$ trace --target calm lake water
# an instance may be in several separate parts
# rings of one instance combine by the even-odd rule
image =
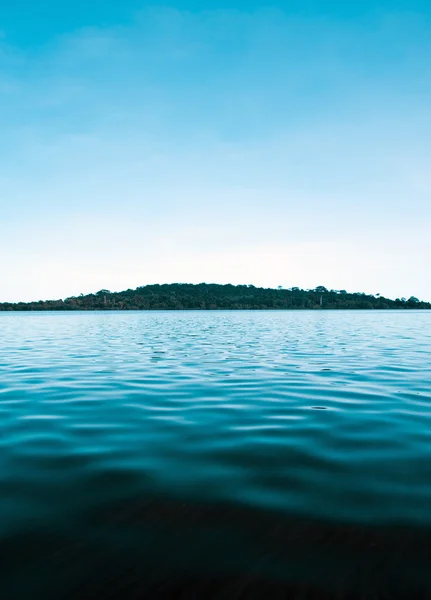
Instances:
[[[431,596],[431,344],[431,311],[180,312],[0,313],[0,594],[2,598],[167,597],[175,590],[193,590],[197,598],[225,591],[225,597],[242,597],[308,588],[325,593],[383,593]]]

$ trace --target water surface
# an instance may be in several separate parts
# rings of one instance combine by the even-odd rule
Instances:
[[[195,582],[200,578],[261,578],[265,585],[314,585],[323,591],[339,580],[341,586],[387,586],[424,594],[428,584],[431,519],[431,311],[207,312],[173,312],[26,313],[0,314],[0,550],[3,556],[2,583],[10,597],[24,597],[29,588],[45,597],[65,593],[132,596],[174,581]]]

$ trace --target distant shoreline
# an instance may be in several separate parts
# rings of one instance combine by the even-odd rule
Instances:
[[[76,309],[64,308],[32,309],[28,308],[10,309],[4,309],[0,307],[0,314],[5,313],[39,313],[44,312],[57,313],[105,313],[112,312],[116,313],[133,312],[168,312],[172,313],[179,312],[199,312],[203,313],[222,312],[311,312],[317,313],[322,312],[385,312],[383,311],[398,312],[429,311],[431,307],[406,309],[400,308],[323,308],[223,308],[132,308],[80,308]]]
[[[431,303],[422,301],[415,297],[391,299],[382,296],[362,293],[351,293],[344,290],[329,290],[322,285],[309,291],[295,287],[291,288],[261,288],[250,285],[194,284],[177,284],[157,284],[144,286],[119,292],[112,292],[103,289],[96,293],[70,297],[65,299],[15,303],[7,302],[0,303],[0,312],[81,311],[126,311],[135,310],[144,311],[167,310],[171,311],[186,310],[367,310],[431,310]]]

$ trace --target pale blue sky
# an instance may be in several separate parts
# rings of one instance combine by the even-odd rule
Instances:
[[[415,295],[431,301],[431,41],[431,4],[427,1],[296,1],[270,4],[254,2],[140,2],[136,0],[81,0],[73,2],[17,0],[0,9],[0,301],[56,298],[105,289],[117,290],[155,282],[225,282],[273,286],[326,287],[385,294],[391,297]]]

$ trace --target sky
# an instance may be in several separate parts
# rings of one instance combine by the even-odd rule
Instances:
[[[312,288],[322,284],[328,288],[431,300],[431,3],[427,0],[295,0],[282,2],[168,0],[149,3],[137,0],[18,0],[0,2],[0,302],[63,298],[104,289],[117,291],[151,283],[207,282]]]

